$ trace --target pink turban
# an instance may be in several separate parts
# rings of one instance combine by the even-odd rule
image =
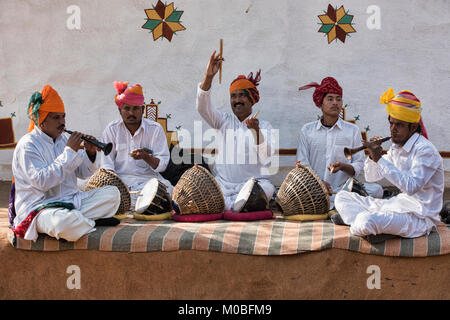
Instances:
[[[144,99],[142,87],[138,83],[131,87],[128,87],[128,82],[115,81],[113,84],[118,93],[115,96],[115,102],[117,106],[121,109],[124,104],[135,106],[140,106],[144,104]]]

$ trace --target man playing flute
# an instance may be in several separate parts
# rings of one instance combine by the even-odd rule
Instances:
[[[84,142],[85,151],[81,151],[82,133],[74,132],[68,138],[62,134],[65,127],[65,108],[62,100],[56,91],[50,86],[46,85],[43,90],[32,95],[28,108],[28,114],[31,120],[28,133],[20,139],[13,154],[12,169],[15,182],[15,199],[14,203],[16,214],[12,228],[15,234],[29,240],[36,241],[40,232],[56,238],[74,242],[84,235],[95,230],[95,225],[117,225],[120,221],[112,217],[119,206],[120,194],[116,187],[108,186],[84,192],[79,192],[77,184],[77,178],[86,179],[96,171],[97,147],[90,143]],[[84,136],[90,139],[95,140],[92,136]]]
[[[367,181],[376,181],[385,178],[400,190],[400,194],[389,199],[377,199],[370,197],[362,197],[357,194],[344,191],[338,193],[335,200],[335,206],[345,224],[350,225],[350,233],[360,236],[366,236],[369,240],[376,241],[388,238],[393,235],[409,238],[414,238],[429,234],[441,220],[439,214],[443,203],[444,181],[443,160],[434,145],[429,141],[421,119],[421,103],[414,94],[409,91],[404,90],[395,95],[392,89],[388,89],[380,98],[381,104],[386,104],[392,141],[393,143],[386,155],[382,155],[382,148],[380,144],[368,144],[369,157],[365,162],[364,170]],[[379,139],[375,137],[371,141]]]

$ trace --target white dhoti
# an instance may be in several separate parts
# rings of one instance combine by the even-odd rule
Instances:
[[[240,183],[235,183],[227,182],[220,178],[221,177],[216,177],[216,181],[217,181],[221,189],[224,196],[225,202],[225,210],[231,210],[235,201],[237,196],[244,185],[247,181]],[[269,202],[272,198],[275,191],[275,187],[272,184],[268,179],[256,179],[263,190]]]
[[[36,225],[37,232],[47,234],[57,239],[62,238],[68,241],[76,241],[82,236],[95,230],[95,220],[102,218],[109,218],[115,215],[120,203],[120,192],[115,186],[106,186],[99,188],[90,190],[85,192],[82,199],[80,208],[71,210],[63,208],[50,208],[42,210],[33,221]]]
[[[382,186],[376,183],[370,183],[364,182],[366,183],[362,183],[368,195],[371,197],[380,199],[383,198],[383,194],[384,192]],[[334,208],[335,208],[335,202],[336,194],[332,194],[331,196],[330,194],[330,210]],[[337,190],[338,191],[334,190],[332,191],[338,192],[342,191],[343,186],[342,186]]]
[[[372,183],[365,182],[363,185],[369,196],[380,199],[383,198],[383,190],[382,186],[376,183]]]
[[[422,205],[415,199],[404,194],[399,195],[390,199],[378,199],[371,197],[364,197],[353,192],[341,191],[336,195],[335,202],[335,207],[341,216],[343,221],[350,226],[350,233],[360,236],[382,234],[392,234],[407,238],[413,238],[422,236],[431,232],[434,227],[433,223],[427,219],[420,217],[420,212]]]

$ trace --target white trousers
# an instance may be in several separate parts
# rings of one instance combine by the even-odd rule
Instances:
[[[368,195],[374,198],[380,198],[380,200],[383,196],[383,190],[382,186],[376,183],[363,183],[363,185]],[[334,195],[330,195],[330,210],[334,208],[335,206],[335,200],[336,194],[332,194]],[[336,192],[338,192],[343,188],[341,188]]]
[[[47,234],[57,239],[62,238],[68,241],[76,241],[82,236],[95,230],[95,220],[102,218],[108,218],[114,216],[120,204],[120,192],[115,186],[107,186],[87,191],[81,202],[81,206],[79,210],[70,210],[62,208],[50,208],[42,210],[36,218],[36,224],[37,232]]]
[[[365,182],[363,185],[367,192],[369,196],[373,197],[374,198],[379,198],[379,199],[383,198],[383,190],[382,186],[376,183],[370,183]]]
[[[341,191],[336,195],[335,202],[335,207],[341,216],[343,221],[350,226],[350,233],[360,236],[382,234],[392,234],[407,238],[413,238],[422,236],[431,232],[434,226],[412,212],[408,212],[408,201],[399,196],[388,199],[376,199],[372,197],[363,197],[353,192]],[[402,202],[407,206],[402,209]]]
[[[219,178],[216,179],[223,193],[225,201],[225,210],[231,210],[239,192],[247,181],[240,183],[232,183],[226,182]],[[272,184],[268,179],[257,179],[259,184],[263,190],[269,202],[272,198],[275,191],[275,187]]]

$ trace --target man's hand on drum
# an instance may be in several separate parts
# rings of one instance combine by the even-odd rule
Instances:
[[[330,184],[326,181],[322,180],[322,181],[326,187],[328,191],[328,192],[330,195],[333,191]]]
[[[377,162],[382,157],[383,153],[383,149],[381,145],[381,143],[372,143],[374,142],[382,139],[382,137],[380,136],[374,136],[376,137],[372,137],[369,141],[369,143],[365,142],[363,142],[363,146],[367,146],[367,150],[369,154],[369,158],[374,161]]]

